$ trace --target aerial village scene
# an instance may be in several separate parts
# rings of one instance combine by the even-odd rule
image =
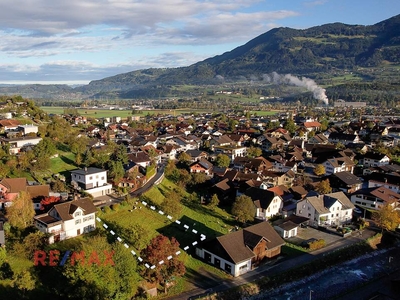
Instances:
[[[364,27],[323,21],[307,30],[282,27],[265,31],[265,40],[258,37],[231,51],[191,65],[167,68],[142,67],[128,73],[112,69],[114,75],[101,77],[87,84],[31,83],[0,83],[0,299],[292,299],[400,299],[400,80],[400,31],[400,14],[384,21],[367,23]],[[270,57],[262,62],[252,61],[255,55]],[[331,49],[338,39],[342,41],[339,48]],[[308,47],[314,56],[300,52]],[[289,51],[293,57],[282,59]]]

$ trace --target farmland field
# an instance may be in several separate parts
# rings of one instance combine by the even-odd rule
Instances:
[[[97,109],[81,108],[77,108],[79,115],[95,118],[101,118],[112,117],[117,116],[123,119],[127,119],[126,118],[133,115],[131,110],[117,110]],[[139,116],[145,116],[148,114],[153,115],[162,114],[166,115],[170,114],[171,115],[175,115],[191,113],[206,113],[211,111],[207,109],[178,109],[172,110],[168,109],[162,110],[155,110],[143,110],[138,113],[134,115]],[[56,107],[42,106],[41,109],[45,112],[49,114],[63,114],[65,107]]]

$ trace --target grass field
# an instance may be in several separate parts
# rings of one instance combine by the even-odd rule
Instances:
[[[83,116],[95,118],[101,118],[112,117],[117,116],[125,119],[133,115],[131,110],[116,110],[94,109],[88,109],[78,108],[78,113]],[[211,111],[207,109],[178,109],[172,110],[166,109],[164,110],[142,110],[141,113],[135,114],[135,116],[141,116],[162,114],[165,115],[176,115],[194,113],[205,113]],[[56,107],[42,106],[41,109],[45,112],[49,114],[63,114],[65,107]]]
[[[184,262],[186,269],[186,274],[181,278],[177,278],[174,286],[169,289],[168,296],[179,294],[189,289],[193,289],[201,282],[202,285],[213,284],[217,281],[223,280],[231,277],[226,273],[214,267],[204,263],[200,260],[194,258],[194,247],[192,243],[200,240],[200,234],[204,234],[208,239],[228,233],[228,229],[233,227],[232,225],[234,221],[227,213],[219,209],[212,210],[205,207],[198,203],[191,203],[188,205],[182,205],[182,212],[180,216],[169,220],[166,216],[158,213],[159,207],[164,199],[164,196],[168,191],[180,189],[166,178],[160,185],[152,187],[149,191],[144,194],[144,199],[149,199],[152,205],[156,206],[155,210],[150,209],[149,205],[145,208],[139,200],[132,205],[125,204],[120,206],[117,211],[99,212],[98,216],[123,239],[131,246],[133,241],[130,241],[120,234],[125,229],[132,228],[136,225],[140,225],[146,229],[150,234],[146,235],[148,241],[160,233],[170,238],[175,237],[180,244],[180,248],[190,247],[189,251],[181,251],[180,259]],[[185,191],[180,190],[182,197],[188,196]],[[180,220],[181,224],[175,222],[176,218]],[[143,249],[136,249],[137,254]],[[192,232],[193,229],[197,230],[197,234]],[[189,226],[189,229],[185,229],[184,225]],[[186,203],[183,197],[181,202]],[[137,208],[133,210],[133,206]]]

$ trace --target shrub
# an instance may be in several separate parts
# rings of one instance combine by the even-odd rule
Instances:
[[[105,206],[104,209],[104,213],[109,213],[111,210],[109,206]]]
[[[118,211],[120,207],[120,204],[118,203],[111,205],[111,209],[114,211]]]
[[[326,243],[324,239],[319,239],[314,241],[313,241],[309,243],[308,244],[309,249],[311,250],[315,250],[320,249],[326,246]]]

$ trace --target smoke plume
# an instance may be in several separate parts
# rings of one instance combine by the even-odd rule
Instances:
[[[309,78],[305,77],[301,77],[301,78],[294,76],[290,74],[281,75],[275,72],[270,73],[272,74],[263,74],[263,80],[269,83],[278,84],[282,84],[298,86],[307,88],[307,90],[312,92],[315,99],[319,100],[324,102],[324,104],[328,105],[328,98],[326,95],[326,90],[318,86],[315,81]]]

